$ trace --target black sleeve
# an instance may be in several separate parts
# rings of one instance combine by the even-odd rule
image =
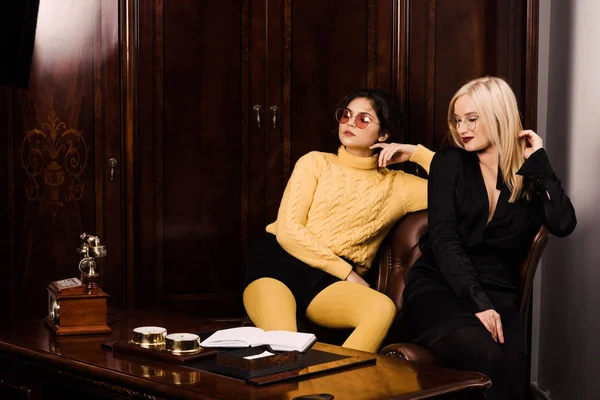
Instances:
[[[544,211],[544,222],[548,228],[549,232],[558,237],[563,237],[572,233],[575,228],[577,221],[574,208],[569,198],[565,193],[561,185],[561,181],[557,178],[551,166],[546,153],[543,148],[534,152],[524,163],[517,173],[525,177],[525,182],[531,182],[535,190],[542,199]]]
[[[469,257],[466,252],[458,233],[457,208],[456,190],[460,165],[460,154],[448,152],[437,152],[433,159],[429,176],[428,187],[428,212],[430,245],[434,255],[436,263],[442,274],[457,296],[463,302],[465,307],[475,313],[489,309],[494,309],[493,305],[479,284],[478,275]]]

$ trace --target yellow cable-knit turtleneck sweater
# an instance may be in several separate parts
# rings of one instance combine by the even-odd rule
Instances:
[[[276,235],[278,243],[291,255],[305,263],[344,280],[354,267],[343,259],[350,260],[359,275],[364,275],[370,266],[382,241],[393,225],[407,213],[427,208],[427,181],[414,175],[382,168],[378,172],[377,165],[378,155],[367,157],[354,156],[341,145],[337,155],[319,152],[310,152],[298,160],[284,192],[276,221],[266,227],[267,232]],[[428,171],[434,153],[419,145],[409,160],[417,163]]]

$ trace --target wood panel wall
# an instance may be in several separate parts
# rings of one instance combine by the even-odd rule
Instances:
[[[107,159],[114,157],[120,160],[119,23],[118,0],[50,1],[40,3],[30,89],[2,89],[2,144],[2,166],[4,174],[2,204],[8,218],[3,244],[6,249],[2,269],[8,283],[2,292],[10,298],[10,313],[15,317],[44,315],[47,308],[46,285],[52,281],[79,275],[78,267],[79,257],[75,250],[79,244],[79,235],[84,232],[99,235],[108,247],[109,255],[98,262],[102,272],[102,287],[111,295],[109,303],[114,310],[122,307],[124,294],[121,237],[121,192],[118,168],[114,179],[110,180]]]
[[[0,209],[6,212],[0,227],[0,270],[7,278],[0,281],[0,308],[16,318],[40,316],[46,312],[45,286],[51,281],[77,275],[77,238],[83,231],[99,235],[109,251],[100,264],[103,288],[108,294],[111,311],[135,307],[173,308],[207,316],[234,316],[243,313],[240,300],[245,263],[253,243],[263,235],[265,225],[275,219],[281,195],[296,160],[311,150],[334,151],[338,146],[333,113],[341,96],[363,87],[382,87],[395,94],[405,116],[402,140],[438,149],[445,143],[447,105],[453,93],[467,80],[484,75],[501,75],[514,87],[526,126],[535,129],[537,62],[537,0],[201,0],[88,0],[41,0],[30,90],[0,88],[0,158]],[[74,151],[57,150],[70,136]],[[110,158],[118,160],[112,177],[108,162]],[[253,108],[260,105],[260,128]],[[272,106],[278,107],[274,126]]]

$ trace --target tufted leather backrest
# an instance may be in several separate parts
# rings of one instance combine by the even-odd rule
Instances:
[[[407,273],[417,259],[422,255],[418,244],[421,237],[427,229],[427,211],[424,210],[408,214],[394,226],[380,247],[379,254],[379,268],[378,275],[374,284],[375,289],[385,294],[393,300],[398,310],[402,308],[402,293],[404,289],[404,280]]]

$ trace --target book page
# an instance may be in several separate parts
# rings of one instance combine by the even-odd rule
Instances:
[[[200,343],[201,346],[206,347],[244,347],[255,346],[263,344],[264,338],[264,332],[262,329],[255,327],[239,327],[237,328],[224,329],[216,332]]]
[[[264,332],[265,342],[270,345],[273,350],[282,351],[289,351],[294,350],[303,352],[316,341],[316,336],[311,333],[294,332],[278,330]]]

